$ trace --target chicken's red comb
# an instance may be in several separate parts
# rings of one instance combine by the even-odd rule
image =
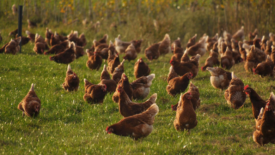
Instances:
[[[170,61],[170,65],[172,63],[173,59],[171,59]]]
[[[253,73],[258,74],[254,71],[257,69],[253,68]]]
[[[108,131],[109,126],[108,128],[107,126],[106,131]]]
[[[50,55],[49,59],[52,60],[51,58],[52,58]]]
[[[244,88],[245,91],[249,86],[250,85],[246,85]]]
[[[188,73],[193,77],[193,73],[192,72]]]
[[[46,51],[45,53],[44,51],[44,55],[47,55]]]
[[[203,65],[201,68],[202,72],[203,70]]]

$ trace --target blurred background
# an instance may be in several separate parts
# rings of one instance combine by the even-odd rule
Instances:
[[[131,38],[149,38],[153,37],[157,40],[162,39],[165,33],[169,33],[172,39],[179,37],[185,42],[196,33],[200,36],[205,33],[213,37],[217,32],[221,35],[224,30],[232,33],[239,29],[243,24],[246,33],[253,32],[257,27],[259,35],[267,35],[271,32],[275,32],[274,0],[0,0],[0,18],[6,22],[17,22],[17,15],[12,10],[12,5],[23,5],[23,20],[25,23],[27,18],[34,22],[38,23],[39,27],[58,27],[62,25],[67,26],[83,26],[86,31],[93,31],[93,34],[100,33],[116,34],[122,33]]]

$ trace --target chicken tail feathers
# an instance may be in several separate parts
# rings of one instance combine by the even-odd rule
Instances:
[[[156,103],[155,103],[151,105],[147,110],[142,113],[136,115],[136,117],[137,117],[141,120],[150,125],[153,125],[155,116],[158,114],[159,110],[159,108]]]
[[[153,103],[155,103],[157,99],[157,93],[154,93],[148,100],[152,102]]]

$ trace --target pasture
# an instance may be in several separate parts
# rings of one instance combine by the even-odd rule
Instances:
[[[151,69],[151,73],[155,73],[156,77],[153,81],[150,93],[147,98],[137,102],[142,102],[154,93],[158,93],[157,102],[160,110],[155,119],[153,132],[146,138],[135,141],[128,137],[122,137],[106,133],[106,127],[115,123],[123,118],[119,113],[117,103],[112,102],[112,93],[106,96],[103,104],[90,105],[83,100],[84,90],[84,77],[92,83],[99,83],[103,64],[99,71],[91,70],[86,67],[87,56],[80,57],[71,63],[71,67],[81,80],[78,92],[67,92],[61,87],[66,75],[67,65],[59,64],[49,60],[49,55],[38,55],[33,52],[33,42],[22,47],[22,52],[15,55],[0,54],[0,99],[1,103],[0,114],[0,153],[5,154],[275,154],[275,146],[271,144],[260,147],[253,141],[252,134],[255,129],[255,121],[252,114],[250,99],[248,97],[243,107],[237,110],[231,108],[227,105],[223,92],[212,87],[209,80],[210,75],[208,71],[203,72],[199,70],[198,74],[192,81],[194,85],[198,87],[200,92],[201,106],[196,110],[198,125],[191,131],[190,135],[185,132],[177,132],[173,125],[176,113],[171,110],[171,104],[177,104],[180,95],[173,97],[167,94],[165,89],[167,84],[167,75],[169,71],[171,53],[151,62],[146,59],[143,52],[149,45],[162,39],[165,33],[169,33],[172,41],[183,35],[182,44],[186,44],[187,39],[198,31],[198,38],[206,31],[214,35],[216,30],[203,29],[203,25],[197,25],[192,23],[194,30],[190,31],[184,31],[191,28],[182,29],[177,23],[181,20],[189,22],[191,17],[182,17],[178,19],[172,16],[176,12],[170,12],[165,16],[171,16],[171,20],[162,18],[164,23],[158,32],[152,28],[152,17],[140,17],[140,20],[128,20],[128,24],[119,26],[117,31],[109,29],[109,22],[106,18],[102,23],[102,27],[98,32],[82,26],[80,22],[73,24],[65,25],[61,23],[53,22],[45,26],[40,24],[38,28],[30,30],[31,32],[40,34],[44,37],[46,27],[65,35],[74,30],[85,33],[88,43],[84,48],[90,48],[94,39],[100,39],[105,33],[109,35],[109,40],[113,40],[120,33],[123,40],[128,41],[134,39],[144,39],[141,52],[138,56],[143,58]],[[230,70],[235,72],[236,76],[243,80],[244,84],[251,87],[264,99],[268,99],[270,92],[275,92],[274,78],[268,77],[261,77],[245,71],[242,63],[233,66]],[[35,83],[35,91],[40,99],[42,108],[37,118],[22,117],[22,112],[17,109],[18,103],[22,100],[29,90],[31,83]],[[0,44],[0,48],[11,39],[7,34],[17,28],[17,17],[1,17],[0,27],[3,40]],[[130,82],[134,80],[133,69],[136,60],[124,63],[125,73],[128,77]],[[203,65],[209,53],[206,53],[199,61],[199,68]],[[23,35],[27,27],[26,18],[23,22]],[[120,54],[121,61],[124,54]],[[143,22],[142,27],[137,25]]]

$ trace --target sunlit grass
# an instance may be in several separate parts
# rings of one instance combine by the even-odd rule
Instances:
[[[0,151],[4,154],[87,154],[185,154],[258,154],[262,153],[271,154],[275,153],[274,145],[269,144],[259,148],[252,140],[252,133],[255,129],[255,122],[253,118],[250,100],[247,98],[245,105],[237,110],[231,109],[227,104],[223,92],[212,87],[209,81],[210,73],[199,71],[197,77],[191,81],[199,88],[201,96],[201,106],[197,111],[198,126],[191,130],[191,135],[182,132],[178,132],[174,129],[173,122],[176,114],[169,108],[178,101],[179,96],[171,97],[165,90],[167,84],[166,79],[170,65],[169,61],[171,54],[161,57],[157,61],[149,62],[145,59],[151,69],[151,73],[156,74],[149,96],[154,93],[158,94],[157,104],[160,108],[160,112],[156,117],[153,132],[147,137],[138,141],[134,141],[130,138],[106,134],[105,130],[107,126],[117,122],[124,117],[119,114],[117,104],[112,101],[112,93],[106,96],[103,104],[97,105],[90,105],[84,102],[83,98],[84,92],[83,78],[87,79],[93,83],[99,83],[101,71],[92,71],[86,67],[87,56],[83,56],[71,63],[71,67],[81,80],[78,92],[66,92],[61,86],[64,81],[67,65],[55,63],[49,60],[48,56],[33,54],[33,44],[29,43],[22,48],[22,53],[15,55],[0,54],[0,98],[1,102],[0,115]],[[143,38],[142,49],[146,48],[149,43],[160,41],[149,34],[137,34],[128,29],[115,32],[103,28],[98,34],[84,29],[80,26],[69,26],[67,27],[53,27],[53,31],[69,33],[71,29],[85,32],[88,42],[86,48],[90,48],[93,38],[97,39],[108,33],[112,41],[119,33],[126,40]],[[261,78],[259,76],[246,73],[242,63],[234,66],[230,71],[234,71],[238,77],[242,79],[244,84],[248,84],[258,92],[266,100],[272,90],[274,93],[274,79],[269,77]],[[22,112],[17,109],[18,104],[28,92],[31,83],[36,83],[35,90],[41,100],[42,108],[39,117],[34,119],[21,116]],[[130,62],[126,61],[124,66],[126,74],[131,82],[135,79],[133,73],[134,61]],[[3,41],[0,46],[11,39],[6,35],[17,26],[13,25],[2,30]],[[31,31],[44,35],[45,28],[39,28]],[[200,66],[203,64],[208,55],[208,53],[200,59]],[[137,57],[145,57],[143,53]]]

